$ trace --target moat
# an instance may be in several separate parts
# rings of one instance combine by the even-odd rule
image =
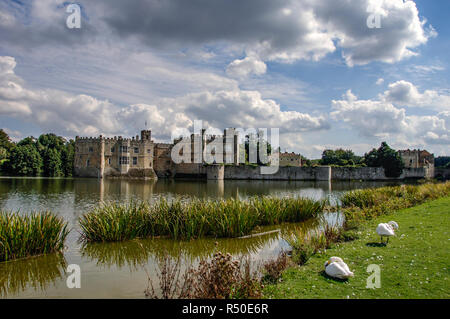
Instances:
[[[186,263],[195,262],[198,258],[210,256],[216,248],[216,240],[220,250],[237,256],[248,255],[257,263],[276,256],[286,245],[279,232],[270,232],[263,236],[241,239],[200,239],[187,242],[162,239],[136,240],[123,243],[97,244],[82,247],[77,241],[79,235],[77,221],[79,216],[103,202],[125,202],[131,200],[154,200],[160,197],[171,198],[177,197],[224,198],[230,197],[244,199],[250,196],[261,195],[284,196],[300,196],[318,199],[329,197],[332,201],[342,192],[353,189],[397,185],[402,182],[334,182],[278,181],[235,181],[161,180],[157,182],[133,180],[63,179],[28,178],[0,178],[0,210],[27,213],[32,211],[49,210],[63,217],[69,224],[71,231],[66,242],[67,248],[62,255],[52,254],[4,263],[0,263],[0,297],[7,298],[144,298],[144,291],[147,287],[147,272],[153,277],[155,273],[155,260],[166,251],[172,256],[181,258]],[[78,264],[81,269],[81,289],[69,289],[66,285],[67,274],[65,270],[69,264]],[[288,231],[292,227],[317,227],[312,221],[299,224],[287,224],[268,228],[263,231],[277,230]],[[337,218],[332,214],[326,218],[330,220]]]

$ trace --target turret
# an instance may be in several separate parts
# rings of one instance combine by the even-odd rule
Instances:
[[[151,140],[151,130],[142,130],[141,133],[141,139],[144,140]]]

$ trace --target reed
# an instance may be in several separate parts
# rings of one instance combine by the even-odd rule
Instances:
[[[342,212],[345,216],[345,221],[344,228],[347,230],[355,229],[360,223],[378,216],[385,215],[393,211],[407,208],[424,203],[424,202],[446,196],[450,194],[450,182],[444,183],[429,183],[418,185],[407,185],[384,187],[373,189],[356,190],[348,192],[342,195],[340,199],[342,207]]]
[[[418,185],[410,185],[392,186],[370,189],[355,190],[344,193],[340,198],[340,200],[342,207],[357,207],[363,209],[383,204],[385,202],[394,200],[404,206],[410,206],[418,204],[430,199],[436,199],[450,193],[450,182],[444,183],[429,183]]]
[[[60,218],[49,212],[39,212],[26,215],[20,215],[19,213],[7,212],[0,212],[0,261],[4,261],[60,251],[64,248],[64,242],[66,237],[69,232],[67,228],[67,223]]]
[[[120,241],[138,238],[161,236],[177,239],[190,239],[204,237],[240,237],[251,233],[257,226],[272,225],[287,222],[299,222],[318,216],[323,210],[325,202],[302,198],[289,198],[255,197],[245,201],[230,199],[211,200],[195,199],[187,202],[179,200],[169,201],[162,199],[152,204],[144,202],[121,205],[115,204],[106,205],[95,209],[80,217],[81,235],[81,240],[85,242],[97,242]]]

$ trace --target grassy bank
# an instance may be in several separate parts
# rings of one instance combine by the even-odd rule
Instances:
[[[420,185],[406,185],[385,187],[374,189],[366,189],[347,192],[341,196],[342,211],[345,216],[345,224],[344,226],[346,230],[355,229],[362,223],[375,217],[388,214],[394,211],[415,206],[423,203],[427,201],[443,197],[450,195],[450,182],[444,183],[427,183]]]
[[[67,229],[67,223],[60,218],[48,212],[33,213],[29,215],[23,216],[17,213],[5,212],[0,212],[0,262],[14,259],[55,252],[63,249],[65,239],[69,231]]]
[[[319,251],[314,255],[302,266],[291,267],[284,272],[281,283],[273,285],[266,285],[264,292],[265,297],[272,298],[450,298],[450,274],[448,266],[450,262],[450,242],[449,238],[450,220],[450,197],[448,196],[421,205],[378,216],[359,225],[355,231],[359,238],[349,242],[335,243],[330,249]],[[323,275],[324,263],[330,256],[338,256],[344,259],[356,276],[345,282],[336,281]],[[376,224],[394,219],[400,226],[396,237],[392,238],[387,246],[378,245],[379,239],[375,232]],[[369,274],[365,271],[370,264],[378,264],[381,269],[381,289],[366,289],[366,281]]]
[[[325,202],[302,198],[288,198],[256,197],[245,201],[232,199],[220,200],[207,200],[195,199],[188,202],[175,201],[169,202],[163,199],[153,204],[145,202],[123,205],[113,204],[100,207],[82,216],[80,222],[82,232],[81,239],[86,242],[96,242],[117,241],[158,236],[164,236],[175,239],[188,239],[204,237],[237,237],[246,235],[259,226],[272,225],[284,222],[299,222],[318,216],[323,210]]]

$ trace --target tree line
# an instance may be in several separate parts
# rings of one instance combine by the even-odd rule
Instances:
[[[399,152],[391,148],[386,142],[382,142],[380,147],[377,149],[374,148],[363,156],[358,156],[354,154],[352,150],[337,149],[335,150],[328,149],[323,151],[321,159],[316,162],[317,164],[324,165],[338,166],[371,167],[384,167],[386,176],[391,177],[396,177],[400,176],[404,168],[404,164]]]
[[[73,175],[75,143],[72,139],[68,140],[52,133],[39,135],[39,138],[32,137],[27,137],[16,143],[14,143],[3,129],[0,129],[0,171],[2,175],[17,176],[36,176],[59,177],[69,177]]]

